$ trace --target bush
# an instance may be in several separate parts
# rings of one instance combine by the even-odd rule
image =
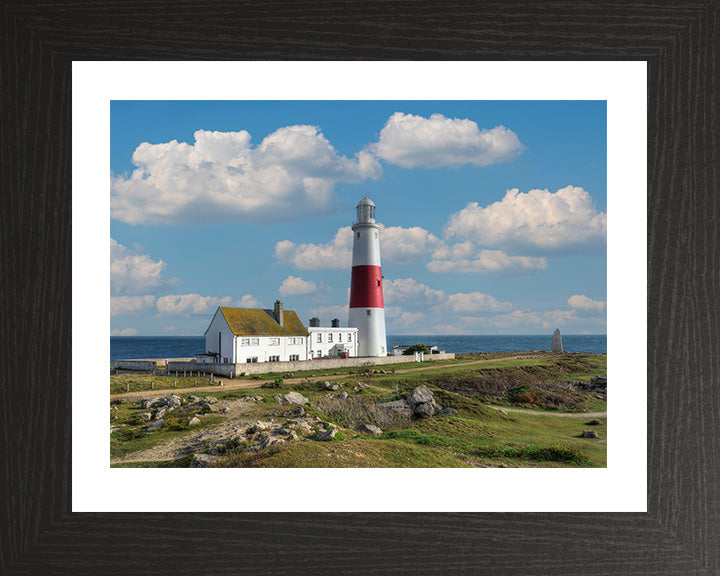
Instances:
[[[283,384],[283,380],[279,378],[271,382],[266,382],[261,385],[261,388],[273,388],[271,389],[280,388]]]
[[[413,355],[417,352],[422,352],[426,354],[430,354],[430,350],[426,345],[422,344],[414,344],[403,351],[403,355]]]
[[[478,448],[477,455],[481,457],[492,458],[513,458],[525,460],[536,461],[561,462],[582,465],[588,465],[592,463],[581,451],[575,448],[567,448],[559,445],[541,446],[530,445],[521,447],[515,446],[488,446]]]
[[[535,391],[527,385],[520,385],[509,390],[508,395],[510,402],[518,404],[536,404],[536,398]]]

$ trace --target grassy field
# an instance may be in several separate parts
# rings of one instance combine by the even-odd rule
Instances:
[[[331,399],[337,392],[322,390],[318,384],[327,376],[343,371],[312,372],[313,377],[296,372],[294,377],[305,376],[304,382],[289,384],[278,378],[277,387],[230,390],[221,388],[211,394],[220,401],[238,400],[246,396],[261,396],[264,401],[252,405],[252,419],[276,418],[283,409],[272,399],[293,390],[301,393],[311,401],[305,411],[338,426],[339,434],[330,443],[307,440],[288,442],[280,448],[269,448],[256,453],[243,453],[246,444],[228,445],[217,464],[222,467],[604,467],[607,463],[606,447],[607,423],[603,416],[599,425],[588,425],[592,417],[583,417],[583,411],[606,411],[606,402],[595,394],[577,391],[568,382],[589,380],[592,375],[606,375],[606,356],[586,354],[542,354],[537,357],[511,359],[502,356],[484,364],[462,365],[469,361],[487,359],[482,355],[467,355],[431,369],[399,373],[349,375],[335,380],[349,396],[346,400]],[[186,423],[193,413],[186,405],[168,414],[169,420],[160,431],[146,432],[137,415],[141,410],[137,404],[119,404],[110,414],[118,417],[111,423],[124,425],[122,429],[111,434],[111,456],[117,458],[156,446],[188,430]],[[457,415],[402,421],[379,421],[375,403],[404,398],[417,385],[428,386],[439,405],[456,409]],[[116,463],[115,466],[180,467],[189,465],[189,457],[174,461]],[[376,437],[354,431],[359,423],[380,423],[384,433]],[[206,414],[200,428],[211,428],[228,418],[222,414]],[[122,389],[124,376],[111,376],[111,385]],[[582,438],[582,432],[588,429],[596,430],[599,438]],[[269,374],[258,385],[273,381]],[[512,412],[520,408],[531,413]],[[502,412],[490,406],[506,408]],[[419,367],[414,363],[402,367]]]

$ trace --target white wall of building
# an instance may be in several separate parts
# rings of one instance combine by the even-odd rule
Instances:
[[[316,358],[337,357],[339,352],[347,351],[350,357],[358,357],[358,332],[357,328],[342,327],[309,327],[308,358]]]
[[[206,351],[211,352],[220,352],[220,363],[224,363],[226,358],[228,363],[233,363],[237,361],[234,353],[234,333],[232,332],[220,310],[218,309],[205,333],[206,343]],[[221,350],[217,349],[220,344]]]
[[[257,358],[257,362],[269,362],[271,358],[278,357],[278,361],[291,361],[291,356],[297,356],[297,361],[307,360],[307,337],[301,336],[241,336],[236,336],[235,345],[235,355],[237,363],[247,363],[249,358]]]

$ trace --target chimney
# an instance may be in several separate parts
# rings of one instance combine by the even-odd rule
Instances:
[[[320,325],[320,323],[319,318],[315,317],[314,317],[310,319],[309,322],[310,327],[319,327]]]
[[[282,327],[284,326],[284,319],[283,306],[282,302],[278,300],[274,304],[274,315],[277,323]]]
[[[332,327],[339,327],[339,319],[333,319],[332,322]]]

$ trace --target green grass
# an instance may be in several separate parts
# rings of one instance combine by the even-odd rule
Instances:
[[[249,418],[266,419],[287,410],[272,399],[293,390],[301,393],[312,402],[305,411],[339,425],[338,435],[331,442],[297,441],[256,453],[242,454],[245,445],[230,446],[219,465],[231,467],[464,467],[471,466],[516,467],[603,467],[607,465],[606,442],[608,426],[604,417],[600,426],[587,426],[588,419],[564,417],[559,412],[578,410],[604,410],[607,404],[594,398],[594,394],[568,390],[553,383],[588,379],[595,374],[606,374],[606,356],[582,354],[540,354],[537,358],[513,359],[501,355],[487,363],[465,366],[457,364],[482,358],[475,356],[434,364],[432,370],[361,377],[354,375],[335,380],[351,397],[346,403],[328,400],[338,392],[321,390],[318,384],[325,379],[319,370],[312,371],[313,377],[297,384],[289,384],[282,376],[266,374],[257,383],[272,382],[274,388],[257,388],[250,390],[227,390],[219,388],[211,394],[219,400],[236,400],[246,396],[263,396],[264,402],[253,405]],[[458,415],[401,422],[383,428],[386,432],[378,438],[354,432],[358,418],[364,418],[364,406],[405,396],[419,384],[428,386],[441,406],[457,409]],[[127,431],[113,433],[110,444],[113,457],[152,447],[182,432],[184,423],[180,419],[176,433],[167,425],[159,431],[148,433],[142,431],[143,425],[130,424]],[[488,407],[488,403],[511,405],[533,410],[533,414],[503,413]],[[135,413],[143,411],[131,405],[118,405],[116,424],[124,419],[131,423]],[[190,462],[177,461],[147,464],[159,467],[182,466]],[[598,432],[598,439],[581,438],[582,431],[591,428]],[[358,382],[366,383],[370,388],[353,391]],[[204,420],[202,426],[210,426],[221,418]],[[415,362],[391,368],[416,367]],[[326,371],[335,374],[344,370],[332,369]],[[531,391],[533,398],[519,395]],[[509,392],[517,387],[513,399]],[[304,375],[295,371],[294,377]]]
[[[213,384],[209,382],[208,378],[197,377],[169,376],[159,376],[147,374],[121,374],[117,375],[110,375],[110,394],[120,394],[128,392],[136,392],[147,391],[152,394],[152,391],[165,390],[212,386]]]

